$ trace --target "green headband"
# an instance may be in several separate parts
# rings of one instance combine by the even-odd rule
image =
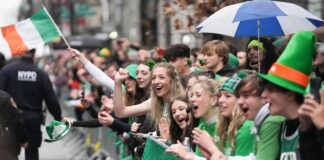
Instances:
[[[263,43],[258,41],[259,40],[253,40],[248,44],[248,48],[251,46],[259,46],[259,47],[264,53],[266,51],[264,47],[264,44]]]

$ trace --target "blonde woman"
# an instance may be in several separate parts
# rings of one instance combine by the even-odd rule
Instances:
[[[235,77],[225,81],[220,87],[219,100],[220,113],[219,120],[217,128],[220,140],[221,148],[225,155],[238,155],[245,156],[252,152],[253,145],[254,141],[254,137],[250,133],[250,129],[254,123],[252,121],[244,120],[246,119],[242,116],[242,112],[239,107],[237,103],[238,99],[235,94],[235,88],[238,83],[241,79],[240,77]]]
[[[194,85],[193,85],[191,89],[189,101],[190,101],[192,106],[192,110],[194,118],[200,118],[198,128],[202,129],[200,130],[205,130],[207,134],[212,137],[217,141],[216,120],[217,122],[217,112],[216,108],[218,99],[217,94],[218,88],[219,90],[219,85],[217,81],[207,79],[203,80],[198,80],[198,82]],[[172,153],[182,159],[188,159],[184,157],[194,157],[194,153],[186,153],[181,151],[184,147],[184,146],[180,144],[175,144],[171,146],[165,151]],[[199,156],[205,155],[204,154],[204,149],[198,149],[198,146],[195,150],[195,154]]]
[[[162,117],[168,119],[168,113],[169,115],[168,107],[169,103],[176,97],[180,96],[184,92],[178,75],[173,66],[167,63],[160,63],[155,65],[151,72],[152,76],[151,83],[151,98],[137,105],[126,106],[122,95],[122,91],[121,84],[123,80],[127,78],[129,74],[127,70],[123,69],[119,70],[115,77],[115,87],[113,96],[114,104],[114,110],[117,116],[123,118],[127,117],[143,115],[150,111],[149,116],[151,120],[153,126],[158,127],[159,122]]]

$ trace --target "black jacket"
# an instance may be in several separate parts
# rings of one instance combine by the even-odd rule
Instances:
[[[15,103],[7,93],[1,90],[0,91],[0,152],[1,156],[5,156],[6,157],[7,154],[12,154],[10,155],[16,156],[19,154],[20,150],[20,144],[26,143],[27,139],[27,131],[24,125],[22,118],[22,113],[15,107]],[[3,159],[7,159],[3,157],[2,157]]]
[[[235,67],[228,64],[226,64],[222,69],[215,73],[217,74],[224,77],[232,77],[233,75],[234,74],[238,72],[239,71],[238,68]]]
[[[18,108],[24,111],[33,111],[41,113],[42,109],[42,103],[44,99],[49,111],[53,116],[55,120],[61,120],[61,110],[60,105],[56,96],[53,89],[52,83],[50,82],[48,74],[44,71],[40,69],[35,66],[32,59],[27,57],[22,57],[19,59],[11,63],[6,65],[2,70],[0,74],[0,89],[2,89],[10,94],[16,102],[18,106]]]

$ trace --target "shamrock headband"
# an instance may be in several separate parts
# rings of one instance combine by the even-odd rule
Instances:
[[[152,70],[156,63],[156,62],[152,60],[148,60],[146,64],[148,67],[149,65],[150,70]]]
[[[264,52],[266,52],[266,49],[264,48],[264,44],[261,42],[257,40],[253,40],[248,44],[248,48],[252,46],[257,46]]]

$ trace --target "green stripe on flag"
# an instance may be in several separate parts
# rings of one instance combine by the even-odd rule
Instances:
[[[34,14],[33,14],[31,18],[30,18],[32,22],[35,26],[43,40],[46,43],[53,40],[54,39],[60,35],[57,29],[56,29],[55,25],[47,14],[45,10],[43,9],[40,10]]]

